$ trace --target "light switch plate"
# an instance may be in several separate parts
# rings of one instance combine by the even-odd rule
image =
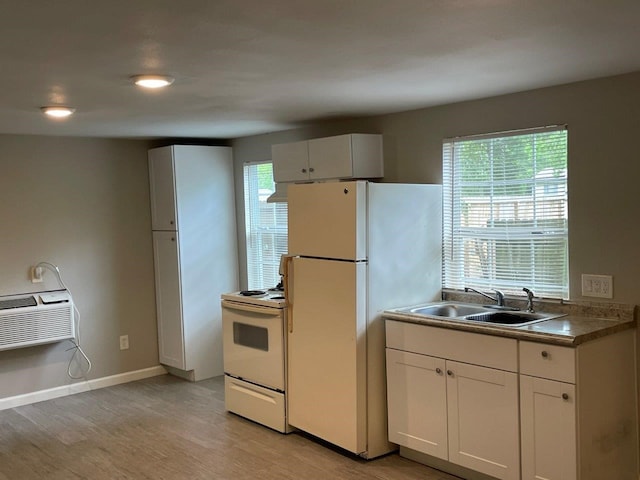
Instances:
[[[606,275],[582,274],[582,296],[613,299],[613,285],[612,276]]]

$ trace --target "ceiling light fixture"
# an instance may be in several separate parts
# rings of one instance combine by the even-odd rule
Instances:
[[[138,86],[145,88],[153,89],[166,87],[170,85],[174,82],[174,78],[170,76],[164,75],[136,75],[131,77],[132,81]]]
[[[56,118],[65,118],[71,115],[75,112],[75,109],[69,107],[57,105],[58,106],[45,106],[41,107],[41,111],[48,116]]]

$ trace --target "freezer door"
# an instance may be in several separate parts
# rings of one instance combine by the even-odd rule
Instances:
[[[354,260],[366,260],[366,205],[367,181],[356,182],[339,182],[304,184],[293,184],[288,187],[288,254],[313,257]]]
[[[367,445],[366,434],[366,332],[364,279],[366,274],[366,264],[361,263],[301,258],[294,258],[289,278],[291,314],[288,341],[288,402],[291,425],[356,454],[366,451]]]

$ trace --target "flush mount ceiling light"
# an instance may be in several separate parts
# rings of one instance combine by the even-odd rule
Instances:
[[[71,115],[75,112],[75,109],[70,107],[62,106],[56,105],[58,106],[45,106],[41,107],[41,111],[48,116],[56,118],[65,118]]]
[[[170,85],[174,82],[174,78],[170,76],[164,75],[136,75],[131,77],[131,79],[136,85],[144,88],[153,89],[166,87]]]

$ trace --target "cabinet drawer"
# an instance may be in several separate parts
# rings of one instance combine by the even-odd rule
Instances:
[[[576,350],[572,348],[525,341],[520,341],[520,373],[536,377],[545,378],[570,383],[575,383],[575,356]]]
[[[459,361],[472,364],[509,371],[517,373],[517,340],[494,336],[435,327],[391,320],[386,320],[386,346],[390,348]]]

